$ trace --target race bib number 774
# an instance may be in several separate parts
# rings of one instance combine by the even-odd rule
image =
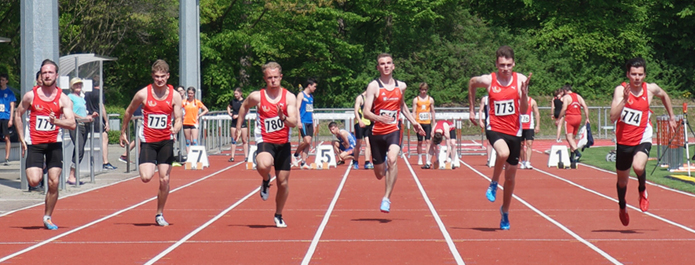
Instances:
[[[639,126],[641,122],[642,113],[643,112],[625,107],[624,106],[622,114],[621,115],[621,120],[626,124],[634,126]]]

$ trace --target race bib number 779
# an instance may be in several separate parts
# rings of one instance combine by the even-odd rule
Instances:
[[[41,116],[37,115],[36,117],[35,130],[38,131],[51,131],[55,130],[55,125],[50,123],[50,117],[48,116]]]

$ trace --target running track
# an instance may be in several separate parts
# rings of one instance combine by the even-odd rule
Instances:
[[[270,200],[264,202],[258,197],[259,175],[254,171],[246,170],[242,163],[228,163],[225,156],[210,156],[211,167],[201,171],[185,171],[179,166],[172,171],[171,193],[165,212],[169,227],[154,226],[156,180],[144,185],[138,178],[59,200],[53,219],[61,228],[53,232],[42,228],[43,204],[0,217],[0,264],[345,264],[690,264],[695,258],[695,216],[693,212],[695,196],[652,185],[648,186],[651,203],[650,212],[642,213],[637,209],[637,181],[632,179],[628,187],[630,225],[624,228],[619,221],[613,173],[581,165],[576,171],[541,168],[518,171],[514,200],[510,211],[511,231],[499,231],[501,189],[496,202],[488,202],[484,195],[492,170],[484,166],[486,158],[466,156],[461,168],[453,170],[422,170],[415,164],[416,156],[407,162],[402,157],[399,161],[399,177],[392,198],[392,212],[384,215],[378,209],[384,186],[369,170],[350,170],[345,166],[327,170],[293,170],[290,179],[290,196],[283,214],[289,228],[275,229],[273,221],[275,186],[271,186]],[[548,156],[536,152],[532,162],[535,166],[545,165]]]

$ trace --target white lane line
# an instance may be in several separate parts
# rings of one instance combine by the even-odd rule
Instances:
[[[557,221],[547,215],[541,211],[534,207],[529,203],[522,199],[518,196],[514,194],[513,197],[520,202],[547,220],[555,225],[580,242],[584,244],[614,264],[623,264],[599,248],[578,235]],[[463,161],[460,162],[482,177],[491,182],[491,179],[486,176],[482,173]],[[503,190],[502,184],[499,189]]]
[[[345,183],[350,172],[352,167],[348,166],[346,171],[341,181],[327,210],[317,231],[312,240],[309,248],[302,261],[301,265],[307,265],[311,260],[318,244],[322,234],[327,224],[335,206],[339,198]]]
[[[144,264],[146,265],[150,265],[154,263],[178,247],[196,234],[204,229],[222,217],[230,211],[252,196],[260,191],[260,186],[255,189],[239,200],[231,206],[224,210],[204,224],[199,227],[190,233],[162,252]],[[277,177],[273,177],[269,181],[271,182]]]
[[[535,168],[533,169],[552,177],[589,192],[599,196],[617,203],[618,200],[583,186],[573,182],[569,180],[545,171]],[[649,212],[643,212],[637,207],[628,204],[627,207],[628,207],[636,211],[662,221],[671,225],[678,227],[691,233],[695,233],[695,230],[691,228],[681,224],[672,221],[657,215],[653,214]]]
[[[86,224],[82,226],[76,228],[69,231],[48,239],[41,242],[32,246],[4,257],[0,259],[0,262],[3,262],[22,254],[47,244],[51,242],[69,235],[89,227],[118,215],[127,211],[135,208],[151,201],[155,200],[157,197],[155,196],[136,204],[121,210],[113,213],[109,215]],[[207,179],[209,178],[241,164],[240,162],[234,165],[229,166],[216,172],[187,184],[170,191],[170,194],[187,187]]]
[[[70,194],[62,196],[60,196],[59,200],[60,200],[73,196],[80,195],[80,194],[100,189],[104,188],[124,182],[137,178],[139,178],[139,176],[135,176],[102,186]],[[20,211],[38,206],[40,206],[44,205],[43,201],[45,200],[43,199],[40,200],[43,202],[32,205],[9,211],[0,214],[0,218],[1,217]]]
[[[423,187],[409,162],[403,154],[402,157],[405,161],[405,163],[410,171],[423,197],[423,198],[427,205],[441,232],[444,237],[447,244],[457,264],[463,265],[465,264],[453,241],[441,219],[439,215],[430,200],[426,192]]]
[[[695,197],[695,194],[690,193],[664,186],[660,184],[654,183],[650,181],[647,181],[646,183],[666,190],[674,192],[691,197]],[[579,163],[582,165],[586,167],[590,168],[607,173],[614,175],[616,174],[616,172],[607,170],[590,165],[582,163]],[[630,174],[630,179],[637,180],[639,180],[631,175]]]

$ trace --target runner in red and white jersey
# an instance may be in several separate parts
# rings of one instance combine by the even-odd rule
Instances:
[[[434,169],[439,169],[439,164],[443,161],[439,161],[440,145],[444,139],[447,147],[446,154],[447,162],[452,162],[452,169],[456,168],[454,163],[456,160],[456,154],[455,150],[456,144],[456,129],[453,122],[446,120],[438,120],[431,129],[432,141],[427,152],[434,160]],[[430,169],[432,166],[429,158],[425,165],[420,168],[424,169]]]
[[[590,124],[589,114],[589,110],[583,98],[576,93],[572,92],[572,88],[569,84],[562,87],[565,93],[566,94],[562,97],[563,105],[560,113],[560,117],[564,117],[565,127],[566,139],[570,147],[570,162],[574,163],[578,162],[581,155],[577,147],[577,144],[574,138],[577,134],[581,125],[581,110],[584,110],[586,118],[585,123]],[[556,119],[556,126],[560,121],[560,119]]]
[[[503,204],[500,209],[502,217],[500,223],[500,228],[507,231],[510,227],[508,214],[515,184],[515,177],[520,154],[521,128],[519,114],[527,112],[528,104],[528,85],[531,75],[527,78],[525,75],[513,72],[513,67],[515,66],[514,53],[510,46],[501,46],[496,53],[496,62],[497,72],[485,75],[472,77],[469,82],[469,103],[470,109],[469,118],[474,125],[478,123],[475,113],[475,104],[476,92],[478,88],[486,88],[489,94],[487,138],[497,153],[496,161],[491,182],[486,193],[488,200],[495,202],[498,181],[504,168],[505,171],[504,196]]]
[[[62,172],[63,148],[60,128],[72,130],[76,129],[76,123],[74,118],[72,102],[56,85],[58,67],[56,63],[46,58],[42,63],[40,73],[41,85],[33,88],[31,92],[25,94],[15,113],[15,122],[18,136],[22,151],[22,157],[26,152],[26,173],[28,182],[31,187],[38,186],[43,178],[43,171],[44,163],[48,171],[48,190],[45,197],[45,207],[43,221],[44,225],[47,229],[54,230],[59,228],[52,221],[51,217],[59,195],[58,189],[59,179]],[[29,128],[25,128],[23,114],[30,109]]]
[[[408,120],[412,123],[418,134],[425,135],[422,127],[413,117],[403,98],[403,92],[407,87],[406,83],[394,79],[392,75],[394,68],[393,60],[390,54],[384,53],[377,56],[377,69],[380,73],[380,77],[370,82],[367,87],[364,109],[364,116],[373,121],[372,134],[369,138],[375,176],[380,180],[385,177],[385,193],[381,201],[380,210],[385,213],[390,212],[390,198],[397,176],[397,161],[400,150],[400,132],[398,128],[399,114],[403,113]]]
[[[255,131],[256,142],[259,143],[263,142],[275,144],[284,144],[289,142],[290,134],[290,128],[284,124],[283,120],[280,120],[278,110],[286,114],[288,106],[286,103],[286,98],[287,90],[281,87],[280,98],[276,103],[270,103],[266,94],[266,89],[260,89],[260,103],[257,111]],[[280,105],[280,110],[275,106]]]
[[[239,117],[242,121],[249,109],[257,106],[257,117],[255,130],[257,146],[256,164],[257,170],[262,178],[260,193],[262,200],[268,200],[271,175],[271,169],[275,169],[277,189],[276,197],[276,207],[274,219],[276,227],[281,228],[287,227],[282,215],[283,210],[289,194],[289,187],[288,182],[291,166],[291,145],[289,141],[289,128],[296,127],[299,120],[299,114],[296,104],[296,96],[285,89],[281,87],[282,76],[282,68],[277,62],[269,62],[262,67],[266,88],[251,93],[243,102],[238,113]],[[236,123],[237,139],[241,132],[241,123]],[[250,154],[249,161],[255,159]]]
[[[121,131],[120,142],[121,147],[128,145],[128,137],[126,130],[134,112],[142,105],[143,125],[137,130],[141,141],[139,160],[139,169],[141,180],[146,183],[152,179],[157,169],[159,178],[158,202],[155,218],[156,225],[167,226],[168,224],[162,215],[168,197],[170,176],[174,155],[173,148],[174,144],[173,135],[177,134],[182,128],[182,97],[171,85],[167,84],[169,76],[169,65],[162,59],[155,61],[151,69],[153,83],[139,90],[135,95],[125,112]],[[172,112],[174,116],[173,127],[171,121]]]
[[[540,122],[540,115],[538,107],[536,101],[530,97],[528,97],[528,107],[527,111],[520,115],[522,131],[521,139],[522,143],[522,148],[520,158],[520,169],[534,169],[530,162],[532,154],[532,147],[535,135],[539,130],[540,126],[535,123]]]
[[[625,68],[629,83],[623,83],[615,88],[610,113],[611,121],[616,123],[616,164],[617,182],[616,186],[619,205],[619,218],[624,226],[629,225],[629,216],[626,210],[626,195],[630,169],[633,169],[638,179],[639,205],[643,212],[648,211],[649,203],[646,187],[646,173],[645,169],[651,147],[651,141],[652,129],[650,121],[651,111],[649,106],[653,97],[656,96],[660,98],[670,117],[670,125],[672,130],[676,130],[676,124],[670,98],[667,93],[656,84],[643,82],[646,75],[646,61],[639,57],[627,61]]]

